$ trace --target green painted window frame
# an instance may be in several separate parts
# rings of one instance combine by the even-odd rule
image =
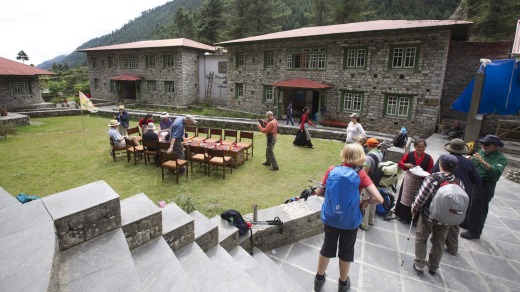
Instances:
[[[267,103],[273,103],[274,101],[275,95],[275,91],[274,86],[270,85],[264,85],[263,88],[263,101]],[[268,98],[270,95],[270,99]]]
[[[417,70],[420,58],[420,44],[400,44],[398,45],[391,45],[389,51],[389,61],[388,66],[389,70]],[[399,56],[396,55],[396,49],[402,49],[401,64],[398,66],[394,65],[394,63]],[[408,61],[409,63],[410,56],[406,56],[411,52],[412,48],[414,51],[413,62],[414,62],[413,66],[408,65],[404,64]]]
[[[264,51],[264,69],[269,68],[274,68],[275,64],[275,56],[274,51]]]
[[[155,68],[156,66],[156,57],[154,56],[149,55],[145,56],[145,67],[148,68]]]
[[[245,52],[237,52],[236,55],[235,60],[236,58],[235,67],[238,68],[245,68]]]
[[[98,68],[97,67],[97,57],[95,56],[91,56],[90,59],[91,67],[94,69]]]
[[[245,84],[243,83],[235,83],[235,99],[245,99]],[[240,94],[241,91],[241,96]]]
[[[107,59],[108,68],[114,68],[114,57],[112,56],[108,56]]]
[[[400,118],[407,119],[411,119],[411,116],[413,108],[414,99],[415,95],[403,94],[389,94],[385,94],[383,112],[383,116],[386,117]],[[406,106],[407,110],[406,114],[403,114],[402,110]]]
[[[326,70],[327,60],[327,48],[322,46],[317,47],[293,48],[287,49],[286,56],[286,68],[289,70]],[[300,67],[295,68],[296,64]]]
[[[99,88],[99,80],[98,78],[94,78],[93,81],[93,86],[95,90],[98,90]]]
[[[167,94],[174,94],[175,92],[175,82],[173,81],[164,81],[164,93]]]
[[[341,111],[356,113],[362,113],[364,109],[364,103],[365,93],[361,91],[342,90],[341,93],[340,103],[340,107]],[[352,97],[352,106],[350,107],[346,107],[345,104],[347,97]],[[353,107],[355,103],[359,103],[359,110],[357,107]],[[355,98],[360,98],[360,100],[356,102]]]
[[[163,56],[163,68],[174,68],[174,56],[172,54],[168,54]]]
[[[32,94],[32,85],[30,80],[24,79],[20,79],[18,80],[12,80],[10,81],[11,95],[26,94]]]
[[[147,92],[156,92],[157,90],[157,81],[155,80],[147,80]]]
[[[139,60],[138,55],[126,55],[120,57],[120,68],[123,69],[138,69],[139,67]]]
[[[361,47],[348,47],[344,48],[343,57],[343,68],[344,70],[351,69],[365,69],[367,68],[368,58],[368,46],[363,46]],[[352,60],[354,64],[350,64],[349,60]],[[360,60],[362,60],[364,64],[360,64]],[[354,55],[352,56],[349,54],[353,53]],[[363,55],[362,56],[359,54],[363,53]]]

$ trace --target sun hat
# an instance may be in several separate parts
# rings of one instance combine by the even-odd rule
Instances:
[[[192,124],[196,124],[198,122],[194,119],[193,115],[189,114],[184,117],[192,123]]]
[[[359,114],[355,113],[354,113],[350,115],[350,118],[356,118],[356,120],[359,116]]]
[[[375,138],[370,138],[366,141],[366,145],[369,147],[376,147],[380,144],[378,140]]]
[[[169,116],[170,115],[166,112],[162,112],[161,116],[159,117],[164,118],[168,118]]]
[[[442,154],[439,158],[440,163],[444,170],[452,171],[456,169],[458,165],[458,160],[454,155],[448,154]]]
[[[469,148],[462,139],[457,138],[450,140],[450,143],[445,144],[445,150],[451,153],[461,154],[465,154],[469,153]]]
[[[147,131],[153,131],[155,130],[155,126],[154,123],[150,122],[151,123],[148,123],[147,127]]]
[[[110,120],[110,123],[107,125],[111,127],[115,126],[118,126],[120,123],[116,120],[112,119],[114,120]]]
[[[477,141],[481,143],[491,143],[499,146],[500,147],[504,147],[504,143],[502,142],[501,142],[500,138],[494,135],[488,134],[482,139]]]
[[[121,105],[117,108],[120,109],[125,109],[124,105]]]

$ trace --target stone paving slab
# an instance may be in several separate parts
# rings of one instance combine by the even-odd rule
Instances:
[[[1,209],[10,205],[15,204],[21,204],[18,200],[4,189],[1,186],[0,189],[0,209]]]

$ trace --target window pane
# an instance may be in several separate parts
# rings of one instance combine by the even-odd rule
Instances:
[[[317,54],[310,54],[310,61],[309,68],[314,69],[316,69],[317,65]]]
[[[156,65],[156,60],[155,56],[147,56],[147,62],[146,66],[149,68],[154,68]]]
[[[15,81],[17,82],[12,82],[13,92],[15,94],[22,94],[29,93],[29,83],[25,81]]]
[[[392,67],[395,68],[401,68],[403,65],[403,57],[404,49],[402,48],[395,48],[393,54],[393,60]]]
[[[243,67],[245,63],[245,58],[244,53],[238,53],[238,65],[239,67]]]
[[[300,57],[300,68],[305,69],[309,68],[309,54],[301,54]]]
[[[415,63],[416,49],[415,47],[408,47],[410,48],[406,48],[404,67],[405,68],[413,68],[415,67]]]
[[[287,67],[288,69],[292,69],[293,67],[293,59],[291,54],[288,54],[287,57]]]
[[[397,107],[398,99],[399,98],[390,96],[387,100],[387,115],[396,115],[397,113]]]
[[[170,81],[165,81],[165,92],[168,93],[174,93],[175,88],[174,87],[174,82]]]
[[[174,66],[174,60],[173,55],[168,55],[164,56],[164,67],[167,68],[173,68]]]
[[[397,115],[399,116],[406,117],[408,116],[408,113],[410,105],[410,98],[408,97],[400,97],[399,100],[399,106]]]
[[[344,98],[344,110],[352,110],[353,98],[352,94],[350,93],[345,93]]]
[[[325,69],[325,65],[326,55],[325,53],[321,53],[319,54],[318,55],[318,69]]]
[[[361,111],[362,98],[362,94],[354,94],[353,97],[352,110],[355,111]]]
[[[273,101],[273,91],[274,91],[272,86],[266,86],[265,89],[265,95],[266,93],[265,100],[268,101]]]
[[[236,85],[237,89],[237,97],[240,98],[244,98],[244,84],[238,84]]]
[[[266,67],[273,67],[274,65],[274,52],[266,52]]]
[[[356,67],[361,68],[365,67],[365,60],[366,50],[364,49],[359,49],[357,52],[357,62]]]

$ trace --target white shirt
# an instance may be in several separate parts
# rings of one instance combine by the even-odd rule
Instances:
[[[352,143],[356,142],[359,136],[362,135],[366,136],[366,134],[363,128],[360,123],[358,123],[354,124],[353,122],[349,122],[347,129],[347,135],[346,142],[348,143]]]

